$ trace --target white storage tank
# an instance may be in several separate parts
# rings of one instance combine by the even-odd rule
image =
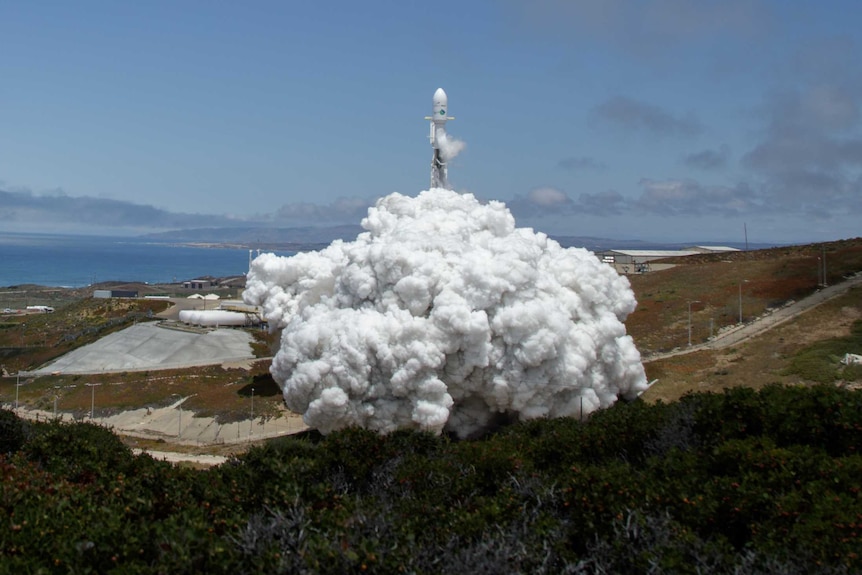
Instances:
[[[179,320],[188,324],[210,327],[225,326],[250,326],[259,323],[259,318],[253,314],[236,312],[224,310],[183,310],[179,312]]]

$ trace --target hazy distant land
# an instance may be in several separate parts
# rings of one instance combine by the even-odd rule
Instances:
[[[308,251],[322,249],[338,238],[349,242],[365,230],[360,225],[342,225],[327,227],[310,227],[273,228],[253,227],[219,228],[193,228],[146,234],[142,238],[201,246],[298,251]],[[616,239],[585,236],[567,236],[551,235],[550,237],[565,247],[582,247],[592,251],[599,251],[613,249],[644,249],[665,250],[680,249],[696,245],[716,245],[716,242],[652,242],[635,239]],[[748,243],[748,249],[763,249],[777,246],[769,243]],[[740,249],[746,249],[745,242],[727,242],[720,244]]]

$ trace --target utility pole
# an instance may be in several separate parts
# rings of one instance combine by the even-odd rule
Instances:
[[[251,391],[251,411],[250,428],[249,437],[251,437],[253,430],[254,408],[254,389],[252,386]]]
[[[85,385],[89,387],[91,387],[91,403],[90,420],[92,421],[94,418],[94,395],[95,387],[102,384],[92,383],[86,383]]]
[[[688,346],[691,347],[692,343],[692,314],[691,307],[693,303],[700,303],[700,300],[693,300],[688,302]]]
[[[822,262],[823,284],[822,282],[823,287],[827,287],[828,283],[827,282],[827,272],[826,261],[825,246],[821,246],[822,254]]]

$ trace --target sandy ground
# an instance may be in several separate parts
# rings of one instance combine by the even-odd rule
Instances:
[[[137,456],[145,452],[155,459],[175,463],[189,462],[208,467],[219,465],[226,462],[228,458],[223,456],[202,454],[190,454],[138,449],[136,448],[132,450]]]
[[[128,410],[111,416],[93,419],[93,423],[105,426],[120,435],[165,441],[169,450],[169,444],[193,446],[232,445],[295,434],[308,429],[300,416],[285,410],[276,418],[257,418],[222,424],[218,423],[214,418],[196,417],[191,413],[182,409],[184,398],[165,408]],[[214,456],[166,452],[159,452],[160,458],[172,461],[190,461],[206,465],[214,465],[225,461]],[[19,417],[30,420],[47,421],[55,419],[55,413],[48,411],[19,408],[16,412]],[[74,419],[70,413],[57,412],[56,420],[72,423]],[[14,410],[14,405],[3,405],[5,409]],[[156,458],[155,452],[149,452]]]

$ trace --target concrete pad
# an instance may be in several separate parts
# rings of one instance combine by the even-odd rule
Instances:
[[[160,327],[160,323],[151,322],[138,324],[111,334],[91,344],[75,350],[33,372],[32,375],[65,374],[83,374],[177,368],[216,364],[253,358],[251,335],[246,331],[234,329],[217,329],[200,333]]]

